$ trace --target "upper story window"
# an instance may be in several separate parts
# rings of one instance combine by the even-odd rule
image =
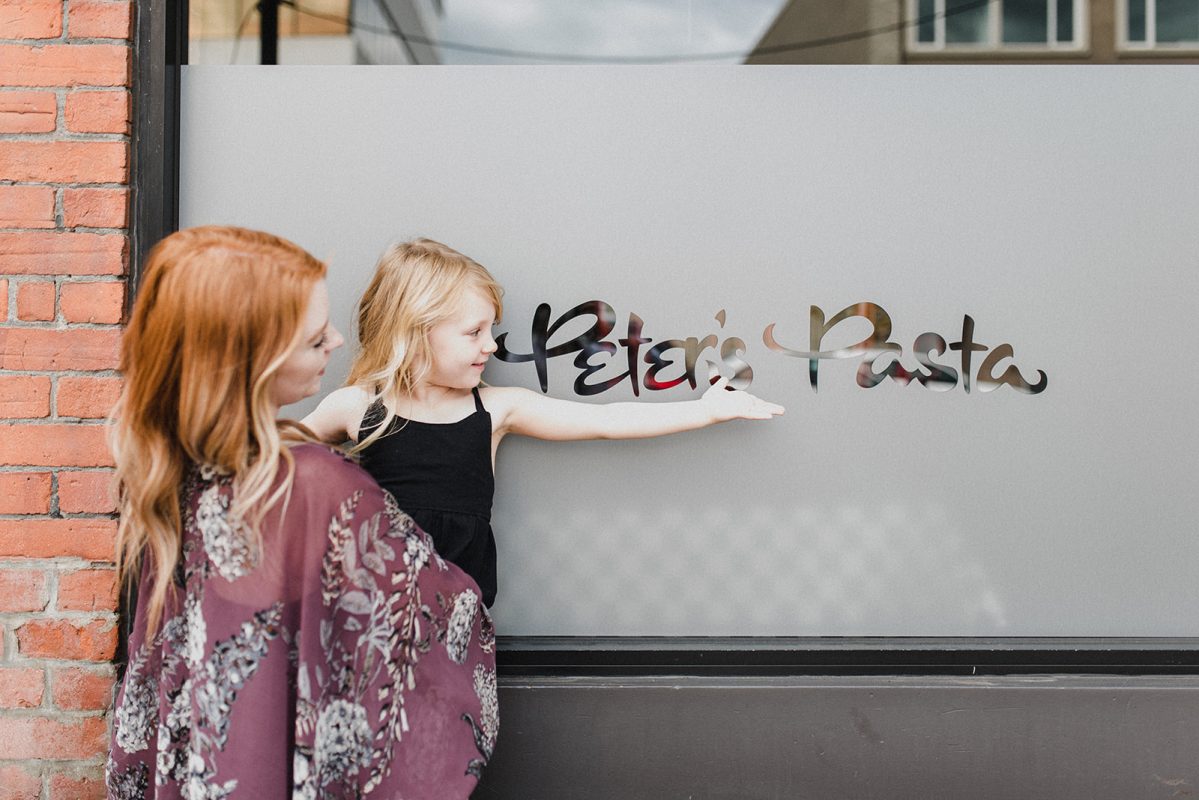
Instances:
[[[908,48],[916,51],[1004,49],[1011,50],[1080,49],[1083,45],[1083,8],[1085,4],[1082,0],[908,0],[908,16],[917,22],[909,29]]]
[[[1128,49],[1199,49],[1199,0],[1122,0],[1121,19],[1121,44]]]

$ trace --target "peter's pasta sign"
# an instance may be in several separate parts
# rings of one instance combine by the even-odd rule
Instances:
[[[497,336],[497,358],[508,363],[534,362],[542,392],[548,391],[548,361],[574,354],[574,393],[584,396],[597,395],[629,380],[634,396],[643,388],[658,392],[687,382],[692,389],[698,387],[697,366],[704,357],[712,381],[720,371],[728,375],[732,387],[745,390],[753,381],[753,367],[743,359],[747,347],[740,337],[707,336],[656,340],[645,335],[645,323],[636,313],[629,313],[621,338],[610,340],[618,319],[611,305],[600,300],[584,301],[555,319],[550,305],[544,302],[536,308],[531,327],[531,353],[516,353],[506,346],[507,333]],[[819,362],[832,359],[859,359],[855,382],[862,388],[870,389],[889,379],[903,386],[915,382],[933,391],[949,391],[960,385],[965,392],[989,392],[1006,385],[1019,392],[1034,395],[1047,389],[1047,374],[1038,369],[1036,383],[1029,383],[1014,362],[1014,348],[1008,343],[989,345],[976,340],[974,318],[964,314],[960,335],[954,342],[935,332],[924,332],[913,339],[907,363],[903,346],[892,340],[892,317],[877,303],[861,302],[848,306],[828,319],[820,306],[810,306],[807,349],[801,349],[771,323],[762,332],[763,343],[773,352],[808,361],[808,378],[813,391],[819,391]],[[854,318],[865,319],[872,327],[868,337],[848,347],[822,350],[825,338],[837,325]],[[555,335],[573,320],[591,318],[590,328],[572,338],[554,342]],[[624,371],[606,378],[595,376],[615,362]],[[726,318],[723,309],[714,316],[723,330]],[[711,355],[719,358],[720,367],[711,361]]]

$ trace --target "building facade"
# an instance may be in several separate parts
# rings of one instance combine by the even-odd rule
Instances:
[[[745,63],[754,64],[919,64],[964,63],[1084,64],[1189,63],[1199,62],[1199,5],[1151,0],[949,0],[849,0],[842,2],[792,0],[784,6]]]

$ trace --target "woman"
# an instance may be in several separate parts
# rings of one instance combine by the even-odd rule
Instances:
[[[298,424],[274,419],[279,408],[316,392],[329,355],[343,340],[329,322],[324,265],[292,243],[260,232],[207,226],[174,233],[152,250],[122,347],[123,393],[115,410],[112,430],[121,511],[117,562],[124,578],[138,585],[138,603],[124,682],[117,699],[107,780],[109,798],[294,798],[358,797],[453,798],[469,796],[491,752],[497,731],[493,630],[473,581],[435,554],[428,538],[360,468],[319,444]]]

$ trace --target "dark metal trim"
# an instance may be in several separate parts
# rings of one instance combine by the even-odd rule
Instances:
[[[130,310],[140,282],[142,265],[150,249],[161,239],[178,228],[179,164],[180,68],[187,58],[187,0],[137,0],[134,12],[133,66],[131,96],[133,119],[131,135],[130,188],[130,240],[126,298],[126,316]],[[132,584],[118,593],[118,641],[114,658],[120,679],[128,659],[127,647],[137,605],[137,588]]]
[[[135,11],[134,65],[132,95],[133,115],[131,167],[131,216],[127,303],[131,304],[140,281],[141,266],[154,243],[178,228],[179,161],[180,69],[187,59],[187,0],[137,0]]]
[[[992,675],[1061,673],[1119,675],[1199,675],[1199,638],[964,638],[870,637],[766,638],[744,637],[682,638],[658,637],[499,637],[498,656],[500,674],[508,679],[530,676],[632,676],[641,675],[730,676],[867,675]]]

